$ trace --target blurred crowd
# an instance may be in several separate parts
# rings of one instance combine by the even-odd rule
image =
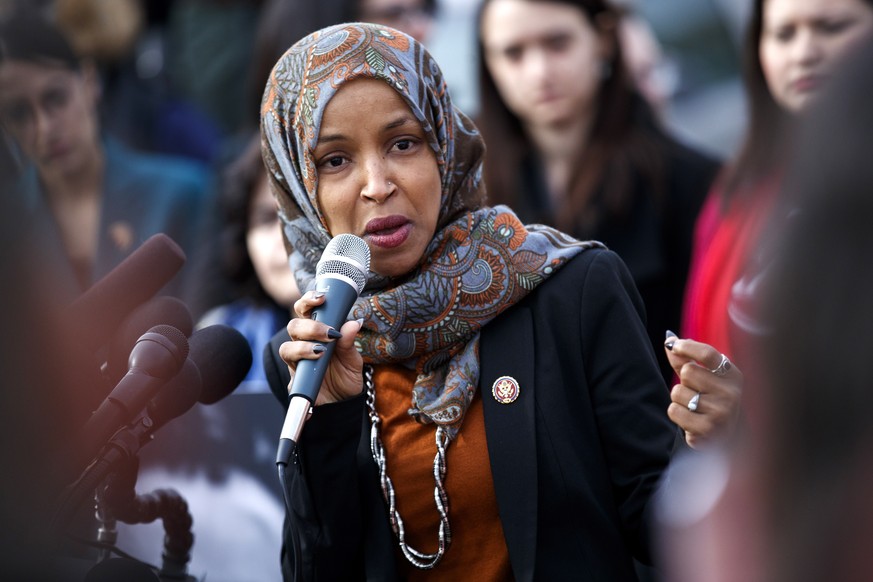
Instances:
[[[863,543],[873,524],[865,494],[873,479],[868,446],[873,442],[873,381],[865,358],[873,349],[873,271],[867,267],[873,240],[873,165],[866,159],[873,148],[873,3],[868,0],[748,0],[742,45],[734,55],[741,69],[746,113],[727,121],[741,138],[736,147],[719,151],[693,144],[673,126],[676,74],[647,16],[654,9],[608,0],[479,0],[470,12],[475,75],[467,92],[476,96],[474,119],[487,144],[484,173],[488,205],[508,204],[525,223],[547,223],[579,239],[598,239],[623,259],[645,304],[647,332],[672,401],[667,414],[682,429],[659,498],[654,567],[637,567],[642,580],[768,581],[865,580],[872,568]],[[100,385],[100,369],[82,365],[75,331],[62,326],[64,311],[155,233],[166,233],[186,255],[185,266],[161,291],[185,301],[197,329],[224,324],[240,331],[250,346],[254,362],[235,393],[267,394],[261,355],[274,334],[286,326],[301,295],[261,155],[260,102],[274,63],[296,40],[326,25],[365,20],[398,28],[428,46],[448,1],[422,0],[0,0],[0,108],[3,241],[2,452],[2,554],[11,575],[40,571],[48,508],[64,478],[51,470],[105,393],[81,388]],[[278,554],[254,579],[279,578]],[[275,533],[283,516],[279,507],[269,518]]]

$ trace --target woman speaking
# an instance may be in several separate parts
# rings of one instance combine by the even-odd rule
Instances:
[[[327,342],[337,342],[312,415],[300,434],[297,464],[290,472],[283,570],[288,579],[468,579],[473,571],[477,580],[550,579],[635,580],[633,557],[648,562],[648,507],[677,433],[665,414],[670,399],[641,319],[641,300],[621,259],[596,241],[580,242],[550,227],[523,224],[507,206],[486,207],[481,177],[484,144],[474,124],[454,107],[439,67],[419,42],[393,29],[370,24],[346,24],[323,29],[297,42],[274,66],[262,103],[263,152],[299,285],[305,290],[286,329],[291,339],[269,353],[265,364],[273,391],[286,404],[288,380],[301,360],[321,358]],[[364,239],[371,253],[370,277],[347,322],[335,330],[309,316],[326,298],[312,291],[316,263],[332,237],[347,232]]]

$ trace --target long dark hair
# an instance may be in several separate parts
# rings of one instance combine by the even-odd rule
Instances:
[[[247,297],[260,305],[277,305],[260,283],[247,249],[247,236],[250,214],[250,203],[255,194],[259,180],[267,173],[262,162],[259,133],[250,138],[242,152],[224,168],[221,174],[219,193],[219,206],[221,229],[218,252],[218,259],[221,271],[231,285],[231,300]]]
[[[763,32],[763,12],[765,0],[754,0],[751,15],[746,33],[742,55],[743,63],[742,74],[748,110],[748,129],[734,163],[729,166],[722,177],[722,193],[726,204],[737,195],[755,190],[744,187],[758,182],[783,163],[782,159],[787,139],[789,115],[775,101],[768,87],[759,55],[760,42]]]
[[[633,86],[622,56],[617,29],[622,14],[603,0],[544,0],[576,7],[600,30],[604,31],[612,47],[612,55],[606,66],[610,73],[604,77],[599,90],[596,116],[588,144],[569,185],[565,208],[557,209],[550,222],[565,230],[573,231],[583,212],[592,212],[592,194],[600,188],[600,197],[596,202],[606,214],[620,214],[628,208],[635,175],[652,184],[656,198],[661,198],[666,187],[662,147],[663,135],[658,129],[653,110]],[[521,121],[505,104],[486,65],[481,31],[482,15],[490,0],[484,0],[480,6],[477,18],[477,29],[479,56],[480,113],[477,122],[488,147],[484,170],[489,204],[504,203],[514,207],[525,194],[519,186],[518,168],[524,159],[532,154],[534,147],[525,133]],[[541,0],[527,0],[534,3]]]
[[[81,62],[74,50],[71,43],[58,26],[44,12],[19,3],[7,14],[0,15],[0,62],[7,60],[19,60],[45,66],[55,66],[77,72],[81,71]]]

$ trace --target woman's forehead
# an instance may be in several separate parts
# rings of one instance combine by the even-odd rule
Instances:
[[[412,121],[419,124],[408,102],[397,91],[382,80],[373,78],[360,78],[344,83],[330,99],[324,108],[319,139],[321,141],[329,137],[330,129],[325,127],[335,123],[341,115],[346,123],[354,118],[365,119],[378,115],[390,117],[387,122],[392,126],[405,125]]]

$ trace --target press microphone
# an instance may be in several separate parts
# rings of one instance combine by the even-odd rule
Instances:
[[[128,372],[128,358],[133,347],[139,339],[141,335],[156,325],[169,325],[179,330],[187,337],[191,335],[194,325],[192,315],[184,302],[175,297],[165,295],[152,298],[133,310],[123,321],[114,334],[113,338],[109,344],[105,367],[105,373],[110,381],[116,383]]]
[[[323,304],[313,310],[312,318],[337,330],[345,322],[354,303],[365,286],[369,272],[370,252],[366,242],[353,234],[342,234],[333,238],[327,245],[316,267],[316,291],[324,292],[325,298]],[[335,340],[326,344],[322,356],[315,360],[304,359],[299,361],[289,391],[289,405],[281,433],[276,463],[287,465],[292,451],[299,439],[303,426],[310,415],[336,344]]]
[[[197,403],[201,388],[201,376],[197,365],[190,358],[186,357],[175,375],[163,387],[159,386],[151,400],[143,404],[129,422],[112,430],[104,427],[111,427],[114,422],[101,425],[101,430],[111,430],[111,434],[88,459],[93,459],[75,481],[69,485],[59,499],[51,524],[51,529],[59,533],[63,531],[84,499],[93,493],[98,485],[124,462],[134,461],[140,449],[151,440],[155,432],[171,420],[185,413]],[[133,511],[129,507],[122,511]]]
[[[226,397],[244,380],[252,365],[252,353],[249,343],[239,331],[227,325],[215,324],[196,330],[189,340],[189,356],[197,365],[201,374],[203,387],[198,401],[205,404],[212,404]]]
[[[129,423],[146,405],[182,368],[188,356],[189,348],[187,339],[181,331],[169,325],[159,325],[153,327],[139,338],[131,351],[129,359],[129,371],[112,390],[88,420],[83,428],[82,451],[90,460],[112,436],[118,430]]]
[[[149,238],[111,271],[82,294],[66,310],[62,317],[69,330],[75,330],[78,343],[93,352],[104,345],[129,313],[156,294],[184,265],[186,257],[180,246],[164,233],[158,233]]]

